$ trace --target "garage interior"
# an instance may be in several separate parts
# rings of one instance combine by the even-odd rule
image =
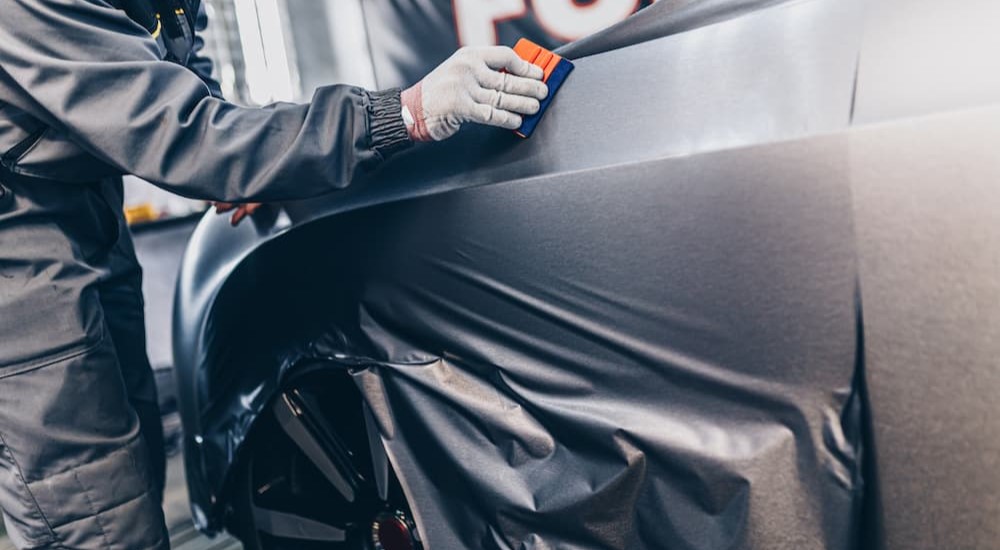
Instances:
[[[225,285],[205,276],[228,312],[197,319],[218,329],[218,339],[265,314],[293,307],[277,294],[248,300],[245,320],[235,305],[257,283],[299,284],[312,290],[324,276],[360,293],[378,288],[399,303],[379,303],[379,297],[316,296],[324,308],[353,308],[350,329],[332,323],[305,346],[246,346],[287,371],[311,363],[336,366],[363,391],[364,443],[380,499],[401,498],[363,527],[374,539],[354,546],[356,535],[276,513],[259,540],[279,540],[282,534],[305,533],[303,549],[425,550],[417,533],[423,522],[440,527],[448,518],[407,508],[417,488],[444,499],[433,481],[404,479],[418,466],[446,478],[444,467],[420,455],[406,463],[399,449],[415,444],[392,430],[420,426],[382,410],[370,395],[391,396],[405,402],[394,413],[434,419],[453,442],[477,438],[499,446],[497,463],[526,473],[523,486],[497,475],[497,486],[475,488],[528,509],[549,498],[548,523],[558,533],[565,517],[588,516],[592,533],[563,535],[554,545],[527,530],[523,509],[491,511],[493,522],[467,548],[508,549],[502,537],[523,537],[519,550],[598,548],[593,540],[614,541],[605,526],[630,529],[612,517],[626,506],[608,497],[599,513],[566,496],[585,486],[596,494],[638,494],[645,479],[645,461],[691,483],[663,489],[681,511],[704,522],[676,526],[649,510],[634,513],[708,546],[643,539],[642,548],[705,548],[740,531],[767,532],[764,516],[742,517],[739,505],[775,496],[776,525],[802,525],[820,517],[814,532],[780,534],[786,548],[822,548],[822,541],[853,540],[850,550],[1000,549],[1000,431],[995,394],[1000,391],[1000,5],[973,0],[974,20],[931,0],[200,0],[208,16],[204,50],[227,101],[247,107],[309,102],[321,86],[342,83],[379,90],[384,82],[411,84],[441,61],[441,51],[462,46],[511,45],[524,35],[557,52],[581,53],[583,70],[619,65],[591,52],[603,31],[655,8],[670,16],[669,34],[648,41],[679,39],[669,48],[678,65],[596,86],[611,96],[621,84],[651,82],[688,91],[669,95],[631,90],[627,101],[678,99],[663,146],[633,146],[636,157],[615,161],[615,145],[591,148],[592,159],[578,162],[569,148],[595,138],[555,100],[535,140],[558,136],[562,144],[530,154],[519,143],[476,128],[467,145],[436,149],[426,160],[389,166],[385,196],[346,192],[348,207],[328,197],[261,208],[221,238],[214,203],[174,195],[132,175],[124,175],[124,211],[142,268],[147,352],[156,376],[168,456],[167,487],[162,502],[173,550],[237,550],[245,547],[226,529],[259,510],[213,510],[219,465],[246,467],[249,491],[263,494],[243,443],[258,445],[264,415],[302,448],[328,443],[325,432],[303,421],[289,380],[236,391],[247,410],[228,404],[235,419],[229,424],[198,426],[198,477],[190,495],[184,459],[195,437],[184,433],[175,348],[197,348],[200,358],[228,362],[252,353],[209,348],[213,337],[189,328],[179,337],[174,331],[187,320],[175,308],[203,299],[191,285],[199,261],[227,277]],[[502,346],[530,341],[553,364],[574,353],[590,362],[590,343],[648,367],[658,359],[677,367],[677,385],[695,395],[717,382],[724,390],[702,419],[678,399],[678,412],[701,431],[664,420],[663,446],[678,452],[658,463],[627,429],[611,430],[617,455],[605,456],[583,443],[562,446],[553,434],[588,441],[579,425],[554,421],[543,427],[533,415],[568,396],[592,396],[615,376],[576,386],[570,377],[537,379],[490,364],[490,351],[508,361],[528,360]],[[772,380],[756,380],[742,372],[729,379],[689,349],[664,359],[639,336],[628,334],[627,320],[610,319],[612,310],[631,320],[665,316],[678,324],[662,330],[663,338],[705,337],[706,349],[759,333],[760,343],[740,350],[765,356],[782,344],[805,356],[845,356],[854,370],[849,380],[818,399],[816,420],[798,409],[805,399]],[[627,294],[579,280],[554,275],[489,242],[490,234],[544,238],[523,248],[563,256],[581,271],[595,250],[628,250],[634,237],[675,230],[691,242],[718,242],[722,250],[697,250],[695,245],[666,242],[650,253],[616,259],[618,270],[640,269],[651,258],[675,254],[685,265],[669,265],[634,285],[645,290],[676,285],[687,292],[668,313],[664,304],[615,302]],[[420,312],[430,326],[456,311],[486,335],[467,356],[414,344],[422,329],[396,327],[373,304],[402,317]],[[793,265],[794,275],[775,269],[786,289],[781,295],[742,296],[704,318],[687,317],[684,307],[703,296],[720,297],[719,280],[736,285],[759,276],[761,289],[780,286],[757,271],[748,258]],[[609,205],[594,215],[579,196],[568,195],[565,218],[606,225],[598,237],[620,243],[559,241],[570,232],[551,220],[536,221],[528,213],[556,201],[543,184],[555,182]],[[459,294],[508,299],[489,312],[466,310],[445,299],[434,304],[434,290],[392,280],[379,269],[411,270],[415,281],[426,271],[446,273]],[[595,190],[599,181],[632,189],[651,188],[643,178],[657,169],[691,182],[669,179],[663,186],[676,193],[676,210],[670,200],[618,201]],[[313,265],[288,258],[311,253],[321,231],[347,234],[352,243],[330,244],[326,254],[355,258],[354,271],[338,264],[342,257],[317,260]],[[583,468],[563,494],[549,486],[552,471],[569,469],[566,454],[578,453],[601,467]],[[508,307],[551,322],[550,332],[490,323]],[[568,407],[567,418],[605,430],[615,407]],[[769,446],[787,451],[780,475],[741,456]],[[625,48],[636,60],[656,58],[657,51],[642,48],[654,24],[640,23]],[[476,259],[524,269],[504,282],[467,269]],[[648,142],[649,121],[627,121],[602,136]],[[375,242],[403,257],[409,244],[427,255],[394,261],[369,257],[356,248]],[[374,20],[414,21],[427,26],[426,43],[411,44],[398,28]],[[656,203],[671,222],[619,227]],[[826,311],[802,296],[834,287],[845,298]],[[746,476],[726,470],[730,461],[779,488],[760,497]],[[440,452],[459,464],[491,464],[472,448]],[[397,193],[392,185],[430,165],[413,194]],[[779,310],[801,308],[815,314],[815,324],[790,322]],[[746,45],[733,38],[761,29],[783,36]],[[581,339],[579,350],[543,342],[550,333]],[[731,441],[722,434],[733,427],[721,419],[733,413],[747,429]],[[303,479],[339,480],[315,460]],[[807,351],[810,327],[829,329],[828,340]],[[718,445],[723,456],[698,462],[697,447]],[[600,95],[570,88],[560,96],[582,103]],[[344,352],[371,346],[400,361]],[[520,212],[505,228],[491,208]],[[427,412],[436,402],[464,406],[459,412]],[[720,266],[703,281],[691,273],[698,265]],[[215,265],[211,245],[235,245]],[[457,226],[496,223],[455,238]],[[708,106],[713,91],[731,86],[725,100]],[[403,221],[371,221],[380,208]],[[774,232],[750,240],[739,227]],[[265,407],[253,391],[276,390]],[[739,326],[745,319],[766,319],[772,326]],[[815,185],[800,195],[792,183],[801,179]],[[752,406],[773,407],[774,419],[755,413]],[[16,550],[14,543],[0,532],[0,550]],[[478,503],[453,504],[456,518]],[[525,187],[524,197],[503,194],[516,184]],[[834,50],[854,43],[864,56]],[[507,164],[513,177],[489,180]],[[709,203],[728,223],[708,219]],[[739,181],[724,197],[720,180]],[[373,373],[395,372],[394,386]],[[787,322],[787,334],[774,336],[774,325]],[[412,439],[445,446],[416,431]],[[365,275],[377,281],[370,289],[357,281]],[[472,526],[447,526],[448,537]],[[837,87],[848,72],[854,88]],[[506,417],[493,425],[483,411]],[[197,414],[223,405],[208,401]],[[851,515],[847,525],[831,508]],[[705,231],[691,229],[697,223],[713,224]]]

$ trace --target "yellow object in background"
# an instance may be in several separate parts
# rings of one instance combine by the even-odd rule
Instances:
[[[160,214],[154,205],[149,202],[146,202],[130,206],[125,209],[125,214],[126,222],[130,225],[154,221],[160,218]]]

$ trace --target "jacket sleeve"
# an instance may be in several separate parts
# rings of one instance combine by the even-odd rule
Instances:
[[[181,195],[211,200],[242,201],[268,201],[306,198],[344,187],[393,152],[410,144],[402,118],[398,89],[375,93],[348,86],[331,86],[319,89],[309,105],[280,104],[261,109],[240,107],[213,97],[205,83],[191,70],[160,60],[158,46],[147,31],[102,0],[5,0],[0,21],[0,69],[19,91],[30,97],[35,116],[61,130],[86,151],[125,173],[131,173]]]
[[[205,42],[202,36],[208,25],[208,19],[206,11],[205,2],[201,2],[199,6],[199,10],[197,14],[194,41],[194,47],[187,65],[189,69],[195,72],[198,76],[208,87],[212,96],[218,98],[224,98],[221,86],[215,77],[213,77],[213,64],[212,60],[201,53],[205,45]]]

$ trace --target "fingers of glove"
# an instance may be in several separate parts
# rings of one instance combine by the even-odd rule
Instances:
[[[495,90],[490,90],[483,88],[479,88],[478,90],[474,90],[472,94],[475,101],[480,104],[485,104],[501,110],[508,111],[524,115],[532,115],[538,112],[540,108],[540,103],[536,98],[505,93]]]
[[[488,67],[496,71],[505,70],[509,73],[519,77],[525,77],[540,81],[543,77],[543,70],[539,67],[528,62],[518,56],[511,48],[503,46],[495,46],[481,49],[480,52],[481,57]]]
[[[212,204],[216,209],[217,213],[221,214],[236,209],[237,205],[232,203],[218,202],[213,202]]]
[[[487,89],[501,91],[508,94],[530,97],[539,100],[544,99],[548,94],[548,88],[542,81],[517,76],[509,73],[502,73],[490,70],[484,70],[477,75],[477,80],[482,87]]]
[[[487,104],[477,104],[470,119],[474,122],[509,129],[517,129],[522,124],[522,118],[518,114],[496,108]]]

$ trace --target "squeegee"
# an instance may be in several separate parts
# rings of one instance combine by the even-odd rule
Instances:
[[[540,109],[536,114],[524,117],[521,125],[515,132],[519,137],[526,138],[531,135],[547,109],[556,93],[574,67],[571,62],[556,54],[522,37],[517,43],[514,48],[515,53],[523,59],[543,69],[543,81],[547,84],[549,91],[548,96],[540,102]]]

